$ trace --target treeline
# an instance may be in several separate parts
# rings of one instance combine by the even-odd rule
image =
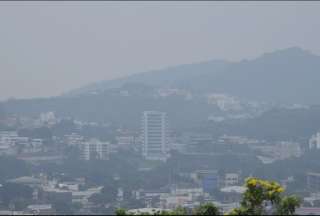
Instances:
[[[266,181],[261,179],[253,178],[248,178],[245,183],[246,190],[243,195],[239,208],[235,208],[225,214],[228,215],[294,215],[296,210],[300,205],[301,202],[299,198],[295,196],[289,196],[283,195],[284,189],[277,182],[271,181]],[[223,215],[223,212],[217,207],[213,204],[207,203],[190,210],[188,210],[185,208],[179,207],[173,210],[163,210],[150,212],[128,211],[124,209],[117,209],[115,213],[118,215],[187,215]]]

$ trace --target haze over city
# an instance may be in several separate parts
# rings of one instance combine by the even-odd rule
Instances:
[[[320,43],[320,4],[316,2],[130,2],[18,2],[0,2],[0,215],[236,215],[320,215]]]
[[[256,58],[264,53],[294,46],[309,50],[316,54],[320,55],[320,47],[318,40],[320,33],[318,26],[320,4],[316,2],[226,2],[117,2],[30,2],[26,3],[16,2],[0,2],[0,57],[0,69],[1,73],[0,88],[0,99],[6,99],[10,97],[22,98],[56,96],[73,89],[78,88],[93,82],[112,79],[153,69],[159,69],[174,65],[187,64],[217,59],[236,61]]]

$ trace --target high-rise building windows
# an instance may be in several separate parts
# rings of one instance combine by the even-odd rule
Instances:
[[[143,113],[142,124],[142,139],[143,143],[142,152],[143,156],[148,160],[165,160],[169,157],[168,150],[169,150],[168,145],[168,141],[167,136],[168,138],[167,123],[167,114],[163,112],[153,111],[146,111]]]

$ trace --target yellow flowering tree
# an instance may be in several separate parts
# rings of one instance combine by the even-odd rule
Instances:
[[[285,196],[281,194],[285,191],[282,186],[276,182],[263,180],[255,178],[247,178],[245,185],[247,189],[244,194],[242,199],[240,208],[233,209],[228,215],[263,215],[267,214],[286,215],[292,215],[295,213],[295,209],[300,205],[300,201],[297,197],[293,196]]]

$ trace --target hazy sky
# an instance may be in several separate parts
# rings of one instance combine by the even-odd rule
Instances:
[[[0,100],[13,96],[18,98],[25,97],[57,95],[92,82],[107,79],[111,79],[129,74],[185,63],[189,63],[215,59],[239,60],[245,58],[253,58],[267,52],[293,46],[299,46],[320,55],[320,2],[180,2],[36,2],[0,2]]]

